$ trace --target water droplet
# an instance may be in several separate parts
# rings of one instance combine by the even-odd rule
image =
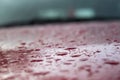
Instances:
[[[9,63],[18,63],[20,61],[12,61]]]
[[[113,65],[118,65],[120,63],[118,61],[110,60],[105,60],[105,62],[103,63]]]
[[[71,57],[78,57],[82,55],[79,54],[72,54]]]
[[[35,49],[35,51],[40,51],[40,49]]]
[[[79,66],[79,70],[84,70],[88,72],[88,76],[92,76],[93,72],[92,74],[92,69],[90,65],[84,65],[80,67]]]
[[[25,69],[27,70],[23,70],[27,73],[32,73],[34,71],[30,69]]]
[[[51,55],[50,54],[46,54],[45,57],[51,57]]]
[[[89,65],[82,65],[84,66],[80,66],[79,69],[79,70],[83,70],[91,68],[91,66]]]
[[[71,60],[66,60],[72,62],[76,60],[74,59],[69,59]]]
[[[54,58],[52,57],[48,57],[45,59],[49,59],[49,60]]]
[[[89,59],[87,58],[81,58],[80,61],[87,61]]]
[[[31,60],[31,62],[42,62],[43,60],[44,59],[40,59],[36,60]]]
[[[73,63],[69,62],[64,62],[65,65],[71,65]]]
[[[66,72],[69,72],[69,70],[61,70],[59,71],[64,73]]]
[[[11,76],[8,77],[4,79],[6,80],[16,80],[14,79],[18,76],[13,76],[15,75]]]
[[[50,63],[54,62],[52,60],[47,60],[46,62]]]
[[[55,59],[56,62],[62,60],[60,59]]]
[[[112,41],[110,39],[106,39],[108,41]]]
[[[98,50],[95,52],[99,53],[102,51]]]
[[[7,64],[8,64],[8,61],[6,59],[2,59],[1,61],[0,59],[0,66]]]
[[[71,40],[70,42],[77,42],[75,40]]]
[[[50,73],[49,71],[44,71],[46,72],[37,72],[32,74],[35,76],[39,76],[40,75],[44,76]]]
[[[119,41],[118,40],[114,40],[114,42],[119,43]]]
[[[64,56],[68,54],[67,52],[57,52],[56,54],[59,56]]]
[[[74,47],[70,47],[72,48],[67,48],[64,50],[75,50],[77,48]]]
[[[26,43],[24,42],[22,43],[20,44],[22,45],[26,45]]]

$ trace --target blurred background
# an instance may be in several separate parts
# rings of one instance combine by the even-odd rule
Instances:
[[[37,23],[48,21],[59,21],[76,20],[83,20],[100,19],[119,19],[120,17],[120,0],[0,0],[0,26],[12,24],[21,24],[33,22],[39,22]]]

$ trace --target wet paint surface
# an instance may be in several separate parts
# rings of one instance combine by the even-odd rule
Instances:
[[[24,27],[24,28],[2,29],[0,31],[0,80],[120,80],[120,27],[120,23],[118,22],[110,22],[102,23],[96,22],[90,23],[78,23],[60,24],[48,25],[40,27],[36,27],[30,28]]]

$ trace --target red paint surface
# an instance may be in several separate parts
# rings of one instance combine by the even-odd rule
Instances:
[[[0,32],[0,64],[0,80],[120,80],[120,48],[120,23],[118,22],[92,22],[90,23],[78,23],[60,24],[48,25],[41,27],[37,27],[29,28],[27,27],[19,28],[1,29]]]

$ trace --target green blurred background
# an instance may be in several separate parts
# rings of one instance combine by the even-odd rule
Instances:
[[[60,20],[75,19],[85,19],[102,18],[120,18],[120,0],[0,0],[0,25],[4,25],[16,22],[24,22],[34,20],[53,20],[62,19]]]

